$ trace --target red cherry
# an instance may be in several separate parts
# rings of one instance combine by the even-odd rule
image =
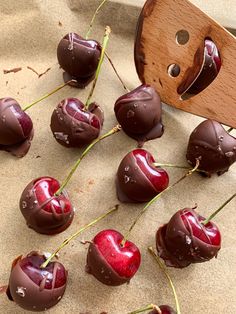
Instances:
[[[218,228],[214,223],[210,221],[208,224],[204,225],[202,223],[205,219],[205,218],[199,215],[195,216],[191,210],[186,210],[182,212],[181,217],[187,229],[196,237],[207,244],[219,246],[221,243],[221,236],[220,232]]]
[[[66,100],[66,104],[65,108],[67,112],[68,112],[70,116],[79,121],[89,124],[98,129],[101,127],[100,122],[97,116],[96,116],[90,112],[85,110],[84,105],[79,99],[75,98],[69,98]]]
[[[201,216],[193,209],[186,208],[175,213],[168,223],[158,229],[156,239],[157,250],[167,265],[179,268],[183,268],[193,263],[198,263],[208,261],[217,256],[218,253],[221,247],[221,235],[219,229],[212,221],[205,225],[202,222],[206,219]]]
[[[57,107],[53,112],[51,119],[51,129],[54,136],[57,141],[62,145],[68,147],[80,147],[91,143],[95,139],[99,136],[103,123],[104,115],[103,117],[103,112],[99,105],[95,103],[90,104],[89,108],[87,110],[83,103],[79,99],[75,98],[67,98],[60,102]]]
[[[163,305],[159,306],[159,307],[161,311],[161,314],[176,314],[176,311],[171,307],[167,305]],[[159,314],[155,309],[154,310],[148,313],[149,314]]]
[[[167,188],[169,183],[169,178],[168,174],[164,169],[155,167],[154,165],[155,159],[150,153],[145,150],[141,149],[136,149],[126,155],[122,161],[118,169],[117,176],[116,184],[117,188],[117,194],[120,201],[127,202],[145,202],[149,201],[158,194]]]
[[[27,310],[36,311],[41,311],[49,308],[57,304],[62,297],[65,291],[67,282],[67,272],[62,264],[58,262],[50,262],[47,267],[41,268],[42,263],[46,260],[44,256],[36,252],[32,252],[23,258],[19,256],[13,263],[9,283],[8,291],[7,291],[9,298],[17,303],[18,305]]]
[[[71,223],[73,219],[74,215],[74,211],[67,194],[64,190],[62,194],[55,196],[55,193],[59,190],[60,186],[59,182],[55,179],[50,177],[42,177],[37,179],[30,182],[23,192],[20,201],[20,207],[21,211],[25,218],[28,225],[36,231],[40,233],[49,234],[53,234],[61,232],[65,230]]]
[[[105,284],[110,285],[120,285],[129,281],[135,274],[139,268],[141,261],[141,255],[139,250],[136,245],[131,242],[127,240],[123,245],[122,242],[124,236],[117,231],[113,230],[104,230],[97,234],[90,245],[87,258],[87,271],[92,274],[100,281]]]

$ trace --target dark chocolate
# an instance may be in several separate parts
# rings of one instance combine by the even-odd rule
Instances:
[[[168,175],[164,170],[160,168],[156,168],[152,165],[154,161],[153,156],[148,152],[144,150],[139,151],[143,151],[146,156],[139,154],[135,154],[135,151],[128,153],[123,159],[120,164],[117,172],[116,181],[116,187],[117,195],[118,199],[122,202],[136,202],[148,202],[159,193],[162,191],[161,186],[164,190],[168,185],[169,180],[167,178],[167,185],[163,186],[159,185],[159,187],[155,186],[152,182],[152,177],[155,178],[155,182],[157,182],[159,177],[161,183],[161,175],[168,177]],[[140,163],[143,163],[144,167],[141,167]]]
[[[84,105],[79,99],[73,98],[69,98],[62,101],[53,112],[51,119],[51,129],[54,136],[57,141],[62,145],[68,147],[80,147],[90,143],[98,137],[102,126],[104,117],[103,112],[99,105],[95,103],[90,104],[88,110],[84,110]]]
[[[95,278],[101,282],[106,285],[113,286],[117,286],[121,285],[130,281],[130,278],[121,277],[118,273],[115,272],[102,255],[97,247],[94,243],[91,243],[88,250],[87,259],[86,272],[93,275]]]
[[[26,310],[35,311],[43,311],[52,307],[58,303],[63,296],[66,288],[67,280],[67,272],[62,264],[58,262],[50,262],[48,266],[44,269],[40,268],[41,264],[46,260],[44,256],[36,252],[32,252],[23,258],[21,257],[16,260],[12,268],[9,280],[9,285],[7,293],[9,299],[14,301],[21,307]]]
[[[196,213],[197,212],[193,209],[186,208],[173,215],[169,222],[158,229],[156,236],[156,245],[159,256],[164,260],[166,265],[171,267],[182,268],[189,266],[192,263],[200,263],[208,261],[217,256],[218,252],[222,246],[213,244],[212,245],[212,240],[207,232],[207,227],[201,223],[205,218]],[[192,224],[197,224],[199,228],[200,236],[198,237],[194,235],[193,226]],[[190,213],[193,220],[187,222],[187,227],[183,220],[182,216],[186,217]],[[210,226],[211,230],[218,230],[216,226],[211,221]],[[204,241],[200,238],[204,236]]]
[[[141,147],[145,141],[151,140],[163,136],[164,128],[162,124],[162,106],[160,98],[157,92],[152,86],[148,85],[141,85],[134,90],[122,96],[116,101],[114,110],[115,110],[116,117],[122,128],[127,135],[135,139],[139,142],[139,146]]]
[[[34,133],[33,128],[33,124],[31,119],[21,108],[17,101],[11,98],[4,98],[0,100],[0,150],[4,150],[9,152],[18,157],[24,157],[27,153],[31,145],[31,141]]]
[[[221,124],[215,121],[211,120],[206,120],[201,123],[195,129],[192,133],[190,137],[187,149],[187,153],[186,157],[189,163],[193,166],[196,164],[196,159],[197,157],[200,161],[199,169],[206,171],[210,177],[214,172],[220,175],[228,171],[229,167],[236,161],[236,138],[226,132],[226,131]]]
[[[73,220],[74,214],[74,210],[71,204],[67,193],[65,190],[58,196],[54,196],[54,193],[59,189],[60,185],[58,181],[52,178],[48,177],[42,177],[44,178],[39,178],[32,181],[27,185],[22,194],[19,203],[20,209],[26,221],[27,225],[38,233],[51,235],[52,234],[56,234],[61,232],[68,228]]]
[[[85,87],[94,77],[99,61],[101,53],[101,48],[100,44],[96,41],[92,40],[87,40],[75,33],[69,33],[61,40],[59,44],[57,49],[57,53],[58,61],[61,67],[74,79],[78,82],[77,87]]]

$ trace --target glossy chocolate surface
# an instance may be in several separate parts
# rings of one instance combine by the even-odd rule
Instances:
[[[171,307],[167,305],[163,305],[159,306],[159,307],[161,311],[161,314],[177,314],[177,312]],[[155,310],[153,310],[147,314],[159,314],[158,311],[154,309]]]
[[[80,147],[90,143],[99,136],[103,122],[104,117],[103,112],[99,105],[95,103],[91,103],[87,111],[84,107],[84,105],[78,98],[67,98],[59,103],[57,107],[53,112],[51,119],[51,130],[56,140],[62,145],[66,147]]]
[[[58,61],[60,65],[66,72],[70,76],[66,76],[63,78],[67,81],[72,78],[76,80],[77,84],[75,82],[74,86],[81,87],[85,87],[94,77],[98,64],[101,53],[101,47],[99,43],[93,40],[87,40],[75,33],[69,33],[61,40],[59,44],[57,49],[57,53]]]
[[[22,157],[26,155],[31,145],[31,141],[33,137],[33,124],[31,119],[21,108],[17,101],[11,98],[4,98],[0,100],[0,150],[4,150],[9,152],[18,157]]]
[[[145,202],[149,201],[158,194],[167,188],[169,182],[169,178],[167,173],[164,169],[160,168],[156,168],[153,164],[155,161],[153,157],[150,153],[145,150],[141,149],[136,149],[125,156],[121,162],[118,169],[116,179],[116,185],[117,195],[118,199],[122,202]]]
[[[186,157],[189,163],[193,166],[196,164],[196,158],[199,158],[200,162],[199,169],[206,171],[209,176],[214,173],[220,175],[226,172],[229,168],[236,160],[236,138],[227,133],[220,123],[212,120],[205,120],[197,126],[197,127],[192,133],[190,137],[187,149],[187,153]]]
[[[122,96],[116,101],[114,109],[115,111],[116,117],[122,128],[127,135],[135,139],[139,142],[141,147],[145,141],[151,140],[163,136],[164,128],[162,124],[162,106],[160,98],[155,89],[149,85],[141,85],[134,90]]]
[[[74,210],[70,202],[67,192],[63,191],[58,197],[54,195],[60,187],[59,182],[53,178],[49,177],[43,177],[34,180],[29,183],[24,190],[21,196],[19,206],[28,226],[34,230],[39,233],[46,234],[56,234],[61,232],[65,230],[71,223],[73,219],[74,215]]]
[[[57,304],[60,300],[65,292],[67,281],[67,272],[62,264],[58,262],[52,262],[44,269],[40,268],[41,264],[46,260],[44,256],[36,252],[32,252],[25,257],[18,257],[13,263],[9,281],[9,285],[7,294],[9,298],[17,303],[21,307],[26,310],[35,311],[43,311],[48,309]]]
[[[188,266],[192,263],[199,263],[208,261],[217,256],[218,252],[221,247],[221,238],[219,230],[215,224],[210,221],[206,226],[201,223],[206,219],[201,216],[193,209],[186,208],[173,215],[169,222],[158,229],[156,236],[156,244],[159,255],[165,262],[167,266],[179,268],[183,268]]]

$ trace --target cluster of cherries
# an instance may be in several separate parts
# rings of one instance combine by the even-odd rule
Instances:
[[[115,114],[122,129],[127,135],[138,141],[138,148],[128,153],[119,164],[116,179],[117,198],[122,202],[142,203],[150,201],[168,188],[169,182],[168,172],[155,164],[155,158],[148,152],[141,148],[145,142],[162,136],[164,129],[162,122],[162,107],[159,95],[152,86],[144,84],[122,96],[116,102],[114,108]],[[182,268],[194,263],[201,263],[216,257],[221,247],[221,235],[217,226],[197,213],[194,208],[185,208],[175,213],[167,224],[158,228],[156,235],[156,248],[159,255],[165,262],[167,266]],[[47,257],[37,252],[32,252],[24,257],[20,256],[13,262],[7,292],[8,297],[26,310],[39,311],[53,307],[62,297],[67,285],[67,272],[61,263],[49,261],[45,267],[41,266],[47,261]],[[64,231],[73,221],[74,210],[67,193],[56,179],[49,177],[41,177],[30,182],[22,193],[20,200],[20,209],[29,227],[39,233],[51,235]],[[88,248],[86,271],[106,285],[117,286],[129,282],[138,270],[141,262],[141,255],[137,246],[115,230],[103,230],[94,237]],[[97,103],[85,104],[76,98],[68,98],[61,101],[53,112],[51,119],[51,130],[57,142],[66,147],[79,147],[91,144],[94,140],[98,139],[103,125],[104,117],[102,109]],[[236,139],[231,135],[216,121],[206,120],[199,125],[190,136],[187,152],[187,161],[194,167],[198,158],[201,173],[210,177],[213,173],[224,174],[236,160]],[[64,80],[77,87],[84,87],[94,80],[101,57],[102,47],[97,41],[83,38],[76,33],[69,33],[59,43],[57,53],[59,63],[64,71]],[[13,98],[0,99],[0,149],[8,151],[19,157],[23,157],[28,152],[34,131],[32,120]],[[214,78],[218,73],[221,65],[217,49],[212,41],[206,40],[204,72],[214,71]],[[191,93],[204,82],[207,76],[202,73],[191,88]],[[161,314],[176,313],[170,306],[160,306]],[[149,314],[158,313],[155,307]]]

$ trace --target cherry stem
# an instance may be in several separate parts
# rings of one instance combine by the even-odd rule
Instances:
[[[230,133],[235,129],[232,127],[228,129],[227,132],[228,133]]]
[[[148,305],[135,311],[127,313],[130,314],[135,314],[145,312],[149,310],[156,310],[158,314],[162,314],[162,312],[160,308],[157,305],[152,304]]]
[[[80,157],[76,162],[72,168],[68,175],[64,181],[61,186],[55,194],[55,196],[57,196],[61,194],[64,189],[67,185],[74,173],[77,169],[79,165],[83,159],[87,154],[96,144],[104,139],[109,137],[114,134],[120,131],[121,130],[121,126],[119,125],[115,126],[115,127],[105,134],[94,140],[83,152]]]
[[[130,227],[127,234],[123,239],[121,243],[121,245],[125,246],[124,245],[130,234],[137,223],[142,216],[152,204],[160,198],[161,198],[162,195],[175,186],[186,178],[193,174],[198,168],[200,163],[198,159],[196,159],[196,166],[192,169],[190,170],[182,177],[173,184],[169,186],[163,191],[157,195],[150,201],[148,202],[138,215]]]
[[[105,55],[113,69],[115,73],[122,85],[124,89],[128,92],[130,92],[130,91],[125,84],[122,79],[113,63],[112,59],[110,57],[107,53],[106,51],[105,54]]]
[[[174,296],[176,304],[176,306],[177,314],[181,314],[180,307],[177,294],[172,280],[169,274],[168,273],[166,268],[161,261],[159,257],[154,251],[152,247],[149,247],[148,250],[153,257],[154,257],[160,268],[161,268],[165,275],[172,289]]]
[[[103,6],[107,1],[108,0],[103,0],[98,7],[95,12],[90,23],[89,28],[88,30],[85,39],[86,37],[86,40],[89,38],[93,25],[94,22],[96,17]]]
[[[92,87],[85,105],[85,108],[88,108],[91,99],[93,95],[94,90],[96,86],[97,82],[101,69],[102,64],[104,59],[105,53],[105,51],[107,47],[109,39],[109,36],[111,32],[111,30],[109,26],[106,26],[103,41],[101,55],[99,61],[96,71],[95,75],[95,79],[94,79]]]
[[[54,89],[50,92],[46,94],[37,100],[26,106],[23,110],[24,111],[25,111],[32,107],[38,103],[42,101],[50,96],[54,94],[58,91],[60,90],[72,82],[74,82],[74,80],[70,80]]]
[[[156,163],[155,164],[154,162],[154,166],[158,168],[158,167],[162,167],[165,168],[165,167],[170,168],[185,169],[189,170],[193,169],[187,166],[181,166],[173,164]],[[207,172],[203,170],[197,169],[196,172],[204,173],[206,174]]]
[[[75,233],[65,240],[62,243],[50,256],[41,266],[41,268],[45,268],[50,262],[58,253],[58,252],[66,246],[70,241],[74,239],[80,234],[84,231],[86,230],[100,221],[115,211],[118,210],[119,205],[115,205],[113,208],[104,214],[98,217],[91,222],[80,229]]]
[[[203,225],[207,225],[222,209],[236,196],[236,193],[234,194],[222,205],[208,218],[202,222]]]

